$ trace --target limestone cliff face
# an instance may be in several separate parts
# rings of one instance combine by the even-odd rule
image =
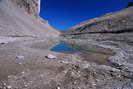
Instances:
[[[58,31],[57,31],[51,27],[48,23],[44,21],[43,23],[42,19],[39,16],[39,14],[40,0],[0,0],[0,35],[3,36],[3,35],[6,36],[36,36],[45,38],[46,36],[49,37],[50,37],[50,35],[54,36],[58,36]]]
[[[33,16],[38,16],[40,9],[40,0],[12,0],[12,2],[13,2],[19,6],[20,8],[24,8],[27,13],[30,14],[35,15]]]

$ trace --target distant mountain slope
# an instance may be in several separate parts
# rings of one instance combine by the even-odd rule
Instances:
[[[7,36],[5,35],[9,36],[13,35],[20,36],[36,36],[41,37],[56,36],[60,33],[54,29],[47,23],[41,23],[43,22],[39,19],[39,15],[38,18],[35,18],[34,15],[32,15],[26,12],[24,8],[21,8],[17,6],[18,5],[12,3],[11,0],[1,0],[0,3],[0,36]],[[21,0],[16,0],[19,1],[23,1]],[[33,0],[29,0],[31,1]]]
[[[73,27],[67,31],[66,31],[61,35],[67,38],[80,39],[85,39],[102,40],[106,40],[121,41],[132,42],[133,40],[133,7],[128,7],[130,8],[127,8],[123,10],[116,12],[108,14],[105,15],[101,17],[95,18],[91,20],[80,23],[82,24],[77,25],[74,27]]]

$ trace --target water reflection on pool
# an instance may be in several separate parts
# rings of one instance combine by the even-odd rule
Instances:
[[[70,47],[66,44],[62,42],[59,43],[52,48],[51,51],[59,52],[66,53],[77,53],[78,51]]]

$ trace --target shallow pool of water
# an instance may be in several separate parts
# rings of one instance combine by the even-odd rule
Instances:
[[[114,52],[112,50],[105,48],[99,47],[101,46],[91,45],[80,45],[76,44],[68,45],[62,42],[58,44],[51,49],[52,51],[66,53],[72,54],[73,53],[78,53],[82,59],[83,60],[90,62],[93,62],[98,64],[111,65],[108,59],[109,57],[114,55]]]
[[[66,44],[62,42],[59,43],[52,48],[51,51],[59,52],[66,53],[77,53],[78,51],[72,48]]]

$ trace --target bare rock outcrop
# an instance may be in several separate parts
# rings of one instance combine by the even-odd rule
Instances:
[[[40,11],[40,0],[12,0],[12,2],[16,3],[20,8],[24,8],[27,13],[30,14],[35,15],[33,16],[38,16],[38,15]]]

